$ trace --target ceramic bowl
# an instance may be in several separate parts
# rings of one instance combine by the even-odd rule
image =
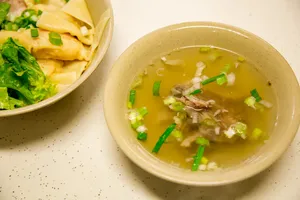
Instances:
[[[250,177],[264,170],[277,160],[284,152],[292,141],[296,133],[299,126],[300,114],[300,91],[298,82],[291,68],[285,59],[268,43],[253,34],[239,28],[217,23],[205,22],[191,22],[173,25],[160,29],[149,34],[140,39],[129,47],[120,57],[116,62],[111,70],[105,90],[104,105],[106,120],[111,133],[117,143],[124,152],[132,161],[145,170],[163,179],[182,184],[200,186],[206,186],[221,185],[236,182]],[[136,138],[136,134],[131,128],[128,121],[125,116],[127,99],[131,84],[135,76],[141,73],[143,69],[154,58],[181,47],[192,46],[211,45],[233,51],[245,56],[255,64],[260,72],[264,74],[272,83],[277,99],[278,104],[277,113],[277,121],[268,141],[249,159],[235,166],[220,171],[194,172],[176,167],[160,160],[145,149],[143,147]]]
[[[105,11],[107,11],[105,16],[110,17],[108,22],[102,35],[99,46],[96,51],[87,70],[83,73],[79,79],[70,86],[52,97],[38,103],[17,109],[11,110],[0,111],[0,117],[10,116],[30,112],[50,105],[56,102],[64,97],[73,91],[87,79],[97,67],[103,58],[107,51],[111,41],[113,33],[113,29],[114,23],[113,13],[111,5],[110,0],[86,0],[91,16],[95,24],[99,24],[101,16]]]

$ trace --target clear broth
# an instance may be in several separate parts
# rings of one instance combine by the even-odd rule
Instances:
[[[242,117],[248,126],[248,133],[251,133],[254,128],[260,128],[265,133],[261,140],[255,142],[246,140],[237,142],[233,144],[213,144],[205,150],[204,156],[217,163],[219,167],[225,168],[240,163],[253,155],[263,143],[271,132],[276,118],[276,99],[272,90],[271,84],[266,77],[259,73],[256,67],[247,59],[236,68],[233,64],[237,62],[239,55],[229,51],[215,48],[207,53],[199,53],[199,47],[189,47],[174,51],[166,55],[166,59],[180,59],[185,61],[185,67],[171,66],[164,65],[160,58],[153,59],[153,64],[146,66],[147,75],[143,79],[143,84],[136,89],[136,101],[134,108],[147,107],[149,114],[145,116],[144,123],[148,129],[148,139],[140,142],[150,153],[161,135],[170,124],[173,123],[173,117],[176,113],[163,104],[163,99],[169,95],[172,87],[177,84],[189,81],[194,77],[196,69],[196,62],[202,61],[207,65],[202,74],[211,77],[218,75],[223,68],[224,70],[224,65],[229,63],[233,65],[229,72],[235,72],[236,78],[234,86],[220,86],[215,83],[211,83],[202,87],[204,91],[209,91],[218,94],[226,100],[223,104],[227,110],[240,110]],[[180,146],[180,142],[169,142],[164,144],[157,155],[158,158],[162,160],[180,167],[190,169],[193,161],[187,163],[186,159],[194,156],[197,150],[196,144],[189,148],[184,148]],[[253,109],[244,104],[244,99],[250,96],[250,91],[255,88],[259,91],[260,96],[273,104],[273,108],[260,112]],[[152,93],[152,89],[154,81],[161,81],[160,97],[154,97]],[[209,60],[209,56],[217,51],[222,56],[213,62]],[[158,76],[157,72],[158,68],[163,76]],[[184,136],[190,134],[183,132]],[[233,105],[230,100],[235,100]]]

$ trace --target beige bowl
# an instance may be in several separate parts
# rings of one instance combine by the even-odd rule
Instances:
[[[268,167],[278,159],[287,148],[293,139],[299,126],[300,114],[300,92],[299,85],[290,67],[284,58],[268,43],[256,36],[244,30],[227,25],[217,23],[205,22],[192,22],[169,26],[153,32],[143,37],[128,48],[119,58],[112,69],[105,89],[104,106],[105,114],[109,129],[118,144],[127,156],[140,167],[153,174],[164,179],[182,184],[202,186],[222,185],[239,181],[250,177],[260,172]],[[175,167],[158,159],[150,153],[137,141],[136,136],[125,117],[126,105],[129,89],[134,77],[142,71],[143,67],[150,63],[153,58],[177,48],[187,46],[193,46],[196,45],[211,45],[227,49],[244,55],[255,63],[261,73],[265,74],[272,83],[277,97],[278,107],[278,120],[269,140],[251,159],[238,165],[222,171],[204,172],[193,172]]]
[[[111,5],[110,0],[86,0],[91,16],[93,20],[94,24],[98,24],[100,22],[102,14],[106,11],[105,16],[111,16],[106,26],[100,41],[99,46],[96,51],[94,56],[88,68],[81,76],[78,80],[69,87],[52,97],[36,104],[17,109],[4,111],[0,111],[0,117],[10,116],[30,112],[50,105],[56,102],[64,97],[70,93],[74,90],[88,78],[97,67],[103,58],[110,44],[112,38],[114,22],[112,9]]]

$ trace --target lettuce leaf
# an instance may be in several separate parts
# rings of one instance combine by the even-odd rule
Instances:
[[[10,5],[9,3],[5,2],[0,2],[0,26],[6,18],[7,15],[9,11],[11,6]]]
[[[4,109],[8,110],[16,108],[25,106],[26,105],[25,102],[22,101],[14,98],[13,97],[9,97],[8,92],[6,87],[0,87],[0,109]]]
[[[0,100],[3,106],[0,109],[12,109],[18,107],[24,106],[27,104],[33,104],[43,100],[56,94],[56,86],[48,80],[42,71],[35,58],[21,45],[16,41],[9,37],[2,45],[0,51],[0,87],[14,90],[17,95],[13,97],[6,91],[9,98],[8,99],[3,88],[3,96]]]

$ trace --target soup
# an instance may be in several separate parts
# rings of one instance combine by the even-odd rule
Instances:
[[[276,119],[276,103],[274,94],[272,90],[272,83],[267,80],[250,61],[235,53],[223,49],[212,47],[189,47],[176,50],[164,56],[154,59],[151,65],[145,67],[145,72],[136,78],[129,93],[128,110],[128,118],[142,145],[160,159],[164,161],[183,168],[203,171],[229,167],[245,160],[253,155],[268,138]]]

